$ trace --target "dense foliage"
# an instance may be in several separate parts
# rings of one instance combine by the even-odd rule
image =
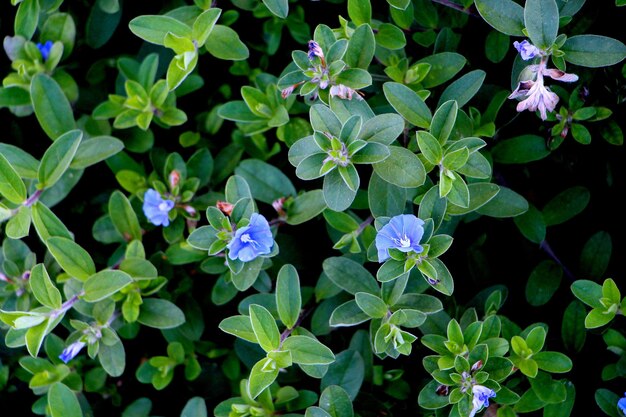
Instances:
[[[604,1],[602,7],[583,0],[198,0],[126,1],[5,0],[0,12],[5,57],[0,60],[0,320],[0,397],[17,415],[146,417],[152,415],[194,417],[300,416],[313,417],[393,416],[510,417],[527,413],[549,417],[626,414],[626,328],[623,321],[624,221],[616,212],[625,186],[622,122],[626,97],[626,47],[620,21],[626,19],[625,0]]]

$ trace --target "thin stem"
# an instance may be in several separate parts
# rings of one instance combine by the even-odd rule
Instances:
[[[38,189],[23,203],[23,205],[29,207],[33,204],[38,201],[40,197],[44,190]]]
[[[555,253],[549,244],[545,239],[540,245],[540,248],[551,258],[559,265],[561,266],[565,274],[571,281],[575,281],[576,279],[572,272],[568,269]]]
[[[445,6],[456,10],[469,15],[477,17],[478,15],[473,9],[472,11],[472,7],[466,8],[449,0],[432,0],[435,2]]]
[[[367,218],[361,223],[356,231],[357,233],[355,234],[359,235],[361,234],[365,227],[366,227],[372,223],[374,219],[372,215],[371,215]]]
[[[314,310],[312,309],[307,309],[301,313],[297,320],[291,328],[288,328],[283,331],[280,337],[280,345],[282,346],[283,342],[289,337],[295,328],[299,327],[299,326],[304,319]]]

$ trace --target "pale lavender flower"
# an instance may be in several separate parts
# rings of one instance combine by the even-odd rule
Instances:
[[[230,259],[238,259],[243,262],[248,262],[256,258],[261,255],[269,254],[274,244],[274,240],[268,223],[264,216],[257,213],[252,213],[249,224],[236,230],[235,235],[227,246],[229,250],[228,255]]]
[[[341,84],[337,85],[333,85],[330,89],[329,93],[331,97],[338,97],[342,99],[346,99],[351,100],[353,96],[359,100],[362,100],[361,96],[353,89]]]
[[[536,56],[541,54],[541,50],[530,43],[526,39],[520,43],[516,41],[512,44],[515,48],[520,54],[523,60],[528,60],[532,59]]]
[[[496,397],[496,393],[492,390],[488,388],[481,385],[473,385],[472,388],[473,398],[472,403],[473,407],[470,413],[469,417],[474,417],[476,413],[484,407],[489,407],[489,398]]]
[[[50,53],[53,46],[53,42],[51,41],[47,41],[43,44],[39,43],[35,44],[41,53],[44,63],[49,57]]]
[[[320,46],[316,41],[312,40],[311,39],[308,43],[308,59],[312,59],[317,56],[318,57],[322,59],[324,59],[324,55],[322,50]]]
[[[171,200],[162,198],[159,192],[153,189],[149,189],[144,193],[143,211],[149,222],[157,226],[162,225],[166,227],[169,225],[169,219],[168,215],[170,210],[174,207],[175,203]]]
[[[287,87],[282,90],[281,91],[281,96],[284,100],[285,99],[290,96],[293,92],[296,86],[297,85],[292,85],[288,87]]]
[[[525,110],[534,111],[539,110],[542,120],[546,120],[548,112],[553,112],[560,98],[557,95],[544,85],[544,75],[557,80],[567,82],[573,82],[578,80],[578,76],[574,74],[569,74],[557,69],[549,69],[546,67],[547,63],[547,58],[543,58],[538,65],[532,65],[526,68],[533,74],[535,74],[535,80],[529,80],[521,81],[516,88],[508,98],[512,99],[520,97],[525,97],[525,99],[519,102],[517,106],[517,111],[520,112]]]
[[[75,357],[86,344],[81,341],[76,341],[65,348],[62,353],[59,357],[64,363],[67,363]]]
[[[420,253],[423,251],[423,247],[419,244],[424,232],[423,226],[424,221],[411,214],[395,216],[384,226],[378,231],[375,240],[379,262],[383,262],[390,258],[389,249],[396,249],[405,253],[411,252]]]

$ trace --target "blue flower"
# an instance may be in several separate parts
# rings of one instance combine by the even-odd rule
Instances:
[[[75,357],[86,344],[81,341],[76,341],[65,348],[62,353],[59,357],[64,363],[67,363]]]
[[[536,47],[530,43],[526,39],[520,43],[516,41],[512,44],[515,48],[520,54],[523,60],[530,60],[536,56],[541,54],[541,50]]]
[[[41,53],[44,63],[49,57],[51,49],[53,46],[53,42],[51,41],[47,41],[43,44],[39,43],[35,44]]]
[[[252,213],[249,224],[236,230],[235,235],[227,246],[229,253],[228,255],[230,259],[238,259],[243,262],[247,262],[252,260],[261,255],[269,254],[274,244],[274,240],[268,223],[264,216],[257,213]]]
[[[473,385],[472,388],[473,398],[472,403],[473,407],[469,416],[470,417],[474,417],[474,415],[484,407],[489,407],[489,398],[496,397],[496,393],[492,390],[488,388],[481,385]]]
[[[620,410],[622,413],[626,415],[626,392],[623,397],[618,401],[617,406]]]
[[[169,226],[169,220],[168,213],[174,206],[174,201],[162,198],[160,194],[155,189],[149,189],[144,193],[143,211],[149,222],[157,226],[161,225],[165,226]]]
[[[308,57],[309,59],[313,59],[315,56],[319,57],[323,59],[324,55],[322,50],[320,46],[316,41],[310,40],[308,43],[308,50],[309,48]]]
[[[379,230],[375,240],[379,262],[383,262],[390,257],[388,249],[397,249],[405,253],[409,252],[422,253],[423,247],[419,244],[424,232],[423,226],[425,222],[411,214],[394,216],[388,223]]]

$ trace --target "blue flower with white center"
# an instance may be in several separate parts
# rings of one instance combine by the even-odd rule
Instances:
[[[174,201],[162,198],[160,194],[155,189],[149,189],[144,193],[143,211],[149,222],[157,226],[161,225],[164,226],[169,226],[169,219],[168,215],[170,211],[175,205]]]
[[[44,44],[38,43],[36,45],[40,52],[41,52],[42,58],[45,63],[49,57],[50,53],[53,46],[53,42],[51,41],[46,41]]]
[[[474,417],[476,413],[484,407],[489,407],[489,398],[493,398],[496,397],[496,393],[492,390],[488,388],[481,385],[473,385],[472,388],[473,398],[472,403],[473,407],[470,413],[469,417]]]
[[[523,60],[529,60],[533,58],[538,55],[541,55],[541,50],[536,47],[530,43],[526,39],[520,43],[516,41],[512,44],[515,48],[520,54]]]
[[[67,363],[75,357],[86,344],[81,341],[76,341],[65,348],[59,357],[64,363]]]
[[[265,255],[270,253],[274,245],[274,241],[269,224],[265,217],[257,213],[253,213],[250,218],[250,222],[247,226],[237,229],[233,238],[227,246],[229,253],[228,255],[230,259],[238,259],[243,262],[249,262],[261,255]]]
[[[626,415],[626,393],[624,393],[624,397],[623,397],[618,401],[617,406],[624,415]]]
[[[390,258],[388,249],[396,249],[405,253],[412,252],[420,254],[424,248],[419,244],[424,232],[423,226],[424,221],[411,214],[395,216],[384,226],[378,231],[375,242],[378,253],[379,262],[383,262]]]
[[[315,56],[319,57],[323,59],[324,55],[322,50],[320,46],[316,41],[312,40],[311,39],[308,43],[308,50],[309,48],[308,57],[309,59],[313,59]]]

